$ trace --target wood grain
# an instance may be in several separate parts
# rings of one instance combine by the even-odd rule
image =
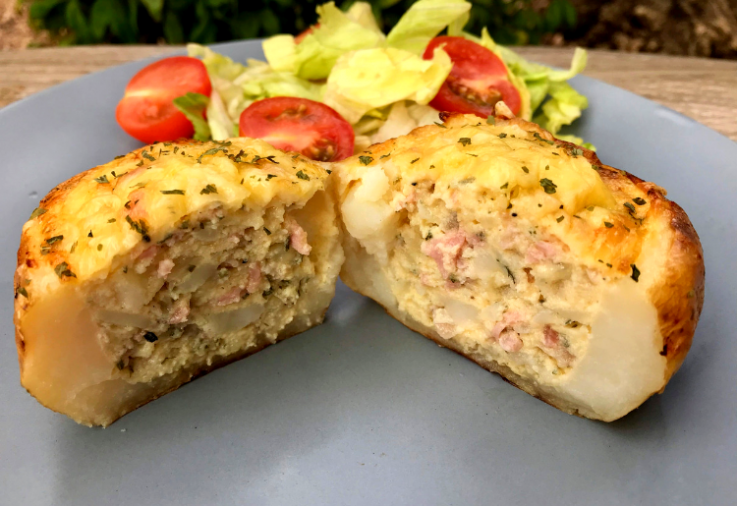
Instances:
[[[588,66],[584,74],[630,91],[667,106],[706,125],[737,141],[737,61],[590,50]],[[71,48],[42,48],[0,52],[0,108],[41,90],[77,77],[112,66],[155,55],[162,55],[180,48],[169,46],[84,46]],[[524,57],[542,63],[562,67],[568,67],[573,50],[569,48],[525,47],[518,50]]]

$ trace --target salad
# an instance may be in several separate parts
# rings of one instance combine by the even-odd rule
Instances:
[[[586,67],[586,51],[577,47],[569,70],[557,70],[527,61],[511,50],[495,43],[485,29],[478,36],[462,31],[469,18],[471,4],[464,0],[417,0],[388,34],[382,33],[368,3],[356,2],[345,13],[330,2],[317,7],[318,22],[300,35],[280,34],[262,41],[266,61],[251,59],[242,64],[201,45],[191,44],[187,47],[189,57],[166,58],[145,68],[131,80],[117,110],[117,119],[125,131],[144,142],[190,137],[200,140],[223,140],[236,136],[259,137],[281,149],[299,151],[313,159],[328,161],[341,159],[375,144],[437,121],[439,110],[488,117],[498,101],[503,100],[515,115],[535,122],[561,139],[583,145],[582,139],[558,134],[561,128],[574,122],[588,105],[587,99],[566,82]]]

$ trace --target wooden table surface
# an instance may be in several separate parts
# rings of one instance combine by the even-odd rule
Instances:
[[[737,141],[737,61],[643,54],[637,54],[590,50],[588,66],[584,74],[628,90],[676,110]],[[0,52],[0,107],[4,106],[46,88],[97,70],[150,56],[165,54],[177,48],[169,46],[82,46],[70,48],[42,48]],[[518,49],[523,56],[537,62],[566,68],[574,51],[570,48],[528,47]]]

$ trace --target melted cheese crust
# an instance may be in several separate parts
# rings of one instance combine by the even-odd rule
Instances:
[[[268,205],[290,205],[308,200],[318,191],[325,189],[328,174],[323,167],[297,154],[282,152],[259,140],[238,138],[223,143],[186,141],[150,145],[80,174],[56,188],[41,202],[39,208],[23,228],[19,257],[24,260],[21,274],[28,300],[33,301],[34,293],[45,293],[75,279],[79,282],[107,273],[116,259],[142,244],[159,242],[175,230],[182,218],[219,203],[226,212],[245,207],[252,210],[262,210]]]

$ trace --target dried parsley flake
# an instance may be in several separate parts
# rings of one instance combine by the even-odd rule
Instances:
[[[556,193],[557,185],[554,184],[550,179],[544,178],[540,180],[540,184],[543,188],[546,194],[554,194]]]
[[[632,272],[631,277],[635,282],[639,282],[639,277],[641,273],[640,271],[635,264],[631,264]]]
[[[54,270],[58,277],[62,279],[65,277],[72,277],[76,278],[77,276],[71,271],[67,262],[62,262],[56,266]]]

